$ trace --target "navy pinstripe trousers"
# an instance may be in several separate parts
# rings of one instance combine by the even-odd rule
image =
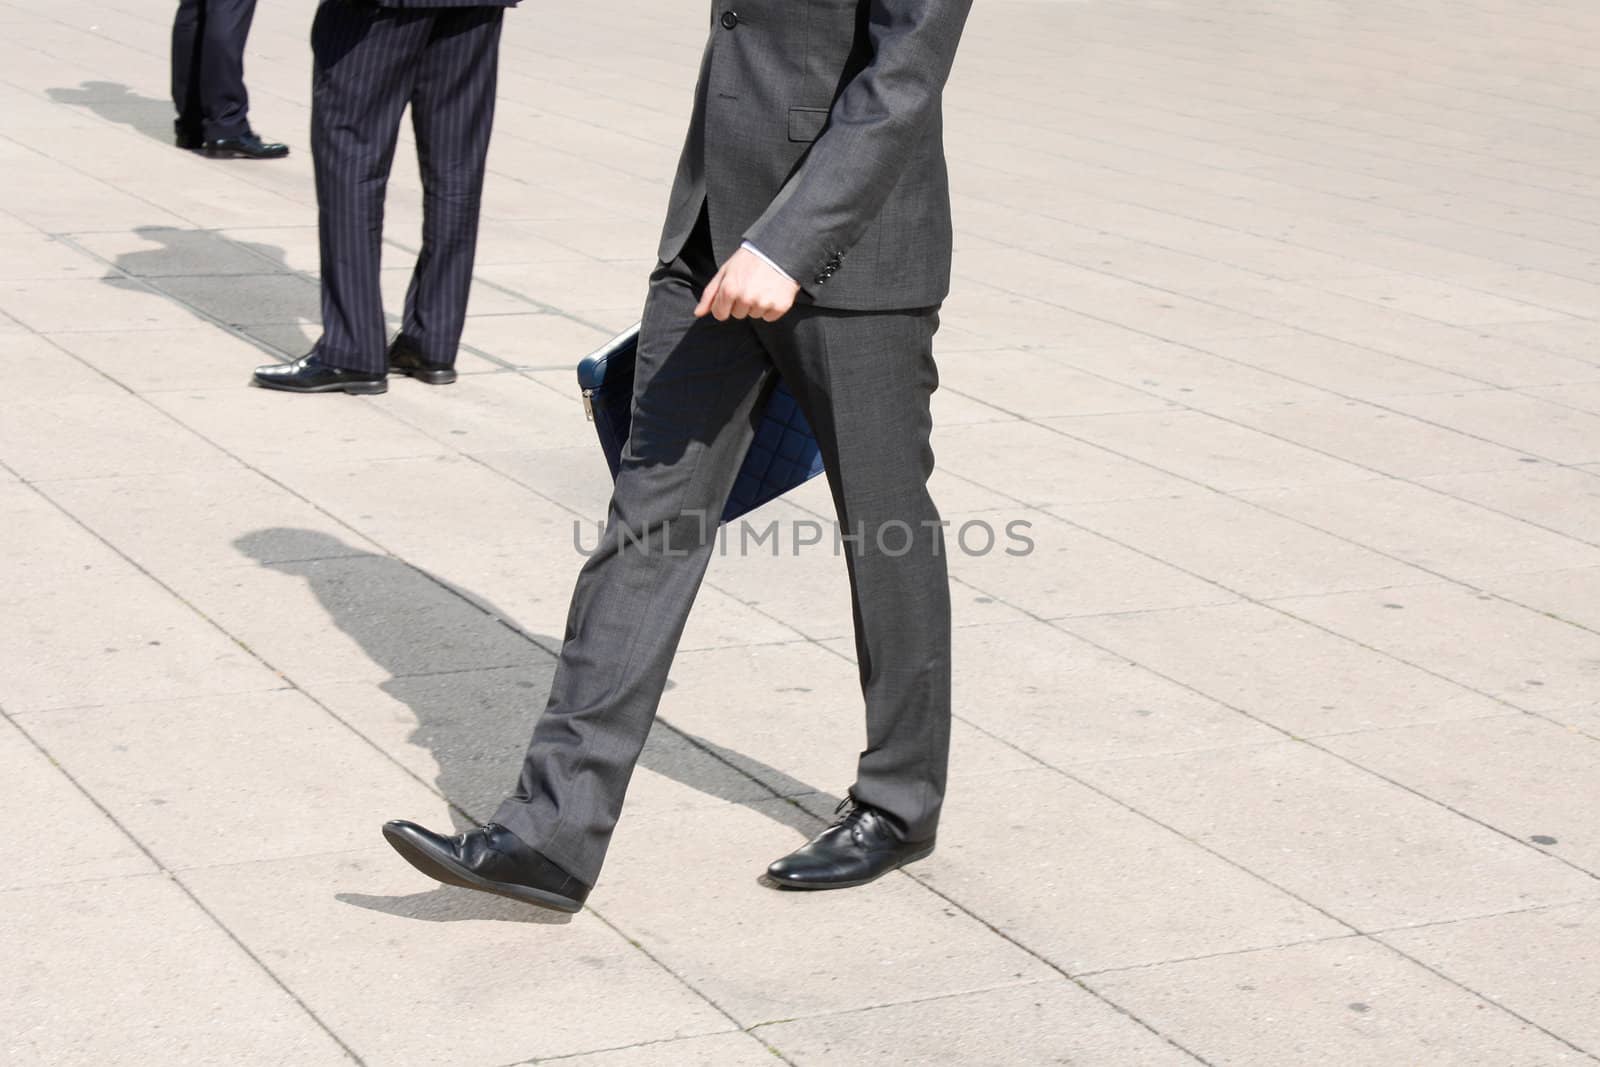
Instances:
[[[323,334],[314,351],[320,363],[379,374],[387,369],[387,340],[379,277],[385,193],[404,109],[410,104],[424,188],[424,220],[421,249],[406,298],[401,335],[428,363],[452,364],[464,325],[476,247],[483,182],[495,103],[502,7],[389,9],[350,0],[327,0],[319,7],[312,30],[314,69],[311,140],[319,209]]]

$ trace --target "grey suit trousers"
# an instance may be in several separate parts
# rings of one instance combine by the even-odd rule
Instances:
[[[911,840],[933,838],[945,788],[950,725],[950,608],[942,526],[926,485],[932,470],[930,399],[938,381],[930,343],[938,325],[936,309],[854,313],[800,305],[778,323],[696,321],[691,312],[715,269],[703,220],[690,246],[652,276],[638,354],[632,427],[600,545],[580,570],[548,706],[537,724],[516,789],[493,818],[576,877],[593,884],[602,865],[631,774],[650,730],[687,617],[715,546],[718,518],[753,436],[758,405],[780,371],[818,437],[842,533],[860,539],[843,545],[853,596],[857,650],[868,727],[852,795],[885,812]]]

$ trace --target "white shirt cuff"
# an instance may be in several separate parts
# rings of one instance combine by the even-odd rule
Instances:
[[[743,241],[741,248],[750,252],[784,277],[791,282],[795,282],[794,278],[786,271],[752,244],[748,241]]]

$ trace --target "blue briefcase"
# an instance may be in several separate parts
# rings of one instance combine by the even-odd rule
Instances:
[[[777,377],[765,400],[757,431],[720,519],[725,524],[823,472],[823,461],[813,433],[794,398],[781,378]],[[587,415],[595,425],[606,460],[615,480],[630,427],[639,326],[633,327],[582,360],[576,369]]]

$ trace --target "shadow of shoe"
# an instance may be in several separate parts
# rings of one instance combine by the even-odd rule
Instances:
[[[345,892],[334,895],[341,903],[396,916],[430,922],[491,921],[527,923],[546,925],[564,925],[571,922],[573,915],[471,890],[442,886],[431,891],[403,896],[384,896]]]

